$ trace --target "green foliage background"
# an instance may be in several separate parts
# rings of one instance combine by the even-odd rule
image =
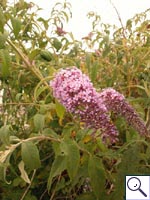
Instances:
[[[0,199],[5,200],[44,200],[52,199],[89,200],[107,200],[124,199],[125,191],[124,186],[126,174],[150,174],[150,141],[148,135],[146,138],[142,137],[129,126],[126,123],[122,118],[113,119],[120,133],[119,138],[119,142],[114,146],[107,146],[103,144],[98,134],[93,138],[90,130],[85,129],[82,122],[75,120],[71,114],[66,112],[64,107],[56,100],[53,97],[49,82],[54,76],[55,72],[61,68],[72,66],[76,66],[89,76],[97,90],[99,91],[103,88],[112,87],[123,94],[145,121],[148,129],[150,125],[150,28],[149,9],[142,13],[136,15],[131,19],[127,21],[126,26],[118,29],[107,24],[102,23],[99,16],[92,12],[87,15],[91,21],[92,29],[90,34],[81,41],[77,41],[71,32],[66,33],[63,29],[63,25],[71,19],[71,6],[69,2],[57,3],[51,11],[49,19],[45,19],[37,15],[40,8],[33,4],[21,0],[11,7],[6,0],[1,0],[0,6],[0,88],[3,93],[2,105],[0,103]]]

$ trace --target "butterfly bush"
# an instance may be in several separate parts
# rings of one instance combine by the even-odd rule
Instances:
[[[96,130],[100,130],[102,139],[105,142],[109,140],[111,143],[115,143],[118,139],[118,131],[116,127],[112,122],[110,116],[110,111],[112,111],[123,116],[140,134],[146,134],[146,128],[143,121],[141,119],[136,113],[132,107],[126,102],[124,96],[111,88],[104,89],[101,93],[98,93],[91,82],[88,76],[84,75],[78,68],[74,67],[60,70],[56,75],[54,79],[49,83],[52,88],[54,97],[58,99],[66,108],[70,112],[74,114],[75,116],[79,116],[82,122],[84,122],[87,127]]]

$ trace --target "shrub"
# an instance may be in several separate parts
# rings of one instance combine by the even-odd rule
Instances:
[[[0,70],[2,101],[0,105],[0,191],[1,199],[37,200],[57,199],[84,200],[103,199],[107,200],[112,199],[124,199],[124,183],[126,174],[150,174],[150,142],[148,134],[140,135],[137,131],[137,126],[130,121],[134,128],[126,123],[124,119],[120,116],[116,117],[115,109],[109,110],[107,114],[117,128],[118,132],[118,140],[110,144],[103,142],[101,135],[102,130],[97,129],[93,135],[93,127],[85,126],[86,121],[79,117],[75,117],[76,113],[70,112],[63,106],[59,100],[54,98],[49,82],[55,79],[55,75],[59,69],[65,69],[71,66],[76,66],[92,83],[98,94],[104,94],[102,89],[110,87],[125,96],[126,100],[137,113],[139,118],[144,121],[149,131],[150,119],[149,109],[150,101],[150,90],[149,59],[150,53],[149,49],[150,41],[149,30],[150,22],[148,18],[150,10],[147,10],[127,21],[126,26],[114,30],[113,35],[111,26],[100,21],[100,17],[94,13],[89,13],[88,16],[92,21],[92,28],[91,33],[80,41],[74,39],[73,34],[64,30],[64,25],[71,17],[71,6],[69,2],[57,3],[52,10],[48,19],[39,16],[37,12],[41,9],[32,3],[28,3],[20,0],[13,6],[9,5],[7,1],[0,2]],[[129,123],[129,117],[126,116],[127,119]]]

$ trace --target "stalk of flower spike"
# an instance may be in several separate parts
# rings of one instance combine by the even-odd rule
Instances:
[[[138,132],[142,135],[148,134],[147,133],[147,129],[144,123],[144,122],[135,111],[133,107],[127,103],[124,96],[118,92],[111,88],[106,88],[108,89],[104,89],[100,94],[100,98],[103,99],[105,105],[109,111],[112,111],[118,115],[119,115],[123,116],[130,125]]]
[[[112,144],[113,143],[117,141],[118,132],[116,128],[111,121],[107,111],[107,109],[103,102],[99,97],[99,93],[97,93],[91,82],[87,76],[81,72],[78,68],[74,67],[73,68],[65,69],[60,70],[58,74],[56,74],[55,79],[50,82],[51,88],[52,86],[54,96],[66,107],[67,111],[72,112],[75,116],[79,116],[82,122],[84,122],[87,127],[96,130],[100,129],[103,141],[109,140]]]

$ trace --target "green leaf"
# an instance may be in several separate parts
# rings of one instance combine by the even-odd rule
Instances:
[[[71,144],[69,144],[68,147],[68,152],[67,165],[67,169],[69,176],[72,181],[73,177],[74,179],[76,175],[79,167],[80,159],[80,155],[79,150],[75,144],[73,143]]]
[[[141,171],[140,173],[140,169],[142,169],[142,163],[140,166],[140,162],[143,161],[142,155],[143,147],[142,143],[134,142],[136,143],[132,143],[132,145],[128,146],[128,148],[124,150],[121,156],[121,161],[118,165],[118,168],[117,173],[115,179],[116,190],[115,191],[114,197],[117,197],[118,195],[121,197],[123,197],[125,189],[125,187],[124,183],[125,179],[124,179],[126,174],[130,174],[135,175],[141,174],[141,172],[144,173],[145,169],[144,171]],[[124,147],[126,146],[122,146],[122,149],[126,148]]]
[[[56,157],[52,165],[50,173],[48,180],[48,184],[47,185],[48,191],[50,191],[52,183],[52,179],[56,176],[60,175],[66,168],[67,162],[67,157],[62,155],[60,155]]]
[[[37,86],[35,89],[34,94],[34,98],[36,101],[41,94],[42,93],[47,89],[47,86],[43,86],[39,87]]]
[[[41,51],[40,49],[34,49],[34,51],[33,49],[29,55],[28,55],[30,60],[36,59],[34,58],[39,55]]]
[[[55,191],[60,191],[64,189],[65,189],[66,185],[65,181],[65,177],[61,177],[60,181],[58,182],[56,186]]]
[[[97,198],[100,199],[103,192],[105,188],[104,185],[105,187],[105,172],[100,159],[99,158],[90,156],[88,164],[88,173],[90,178],[92,189],[93,187],[93,191]]]
[[[52,43],[53,47],[57,50],[55,51],[59,51],[61,49],[62,45],[62,43],[56,38],[55,37]]]
[[[14,179],[12,185],[13,183],[13,187],[19,187],[22,182],[22,178],[18,176],[19,177],[17,177]]]
[[[60,143],[59,143],[55,141],[52,142],[52,147],[56,157],[61,155]]]
[[[5,34],[0,33],[0,49],[3,49],[5,47],[5,43],[7,39],[8,35],[9,34],[3,33]]]
[[[47,128],[43,130],[42,133],[43,134],[47,136],[50,136],[57,139],[59,138],[59,135],[53,130],[49,128]]]
[[[5,163],[1,163],[0,161],[0,180],[5,181],[8,185],[9,183],[6,179],[6,174],[7,176],[6,172],[7,174],[7,169],[10,164],[9,165],[10,155],[8,155],[5,161]]]
[[[45,29],[47,30],[49,26],[48,24],[48,20],[45,20],[45,19],[41,17],[37,19],[37,21],[42,22],[44,26]]]
[[[17,39],[19,33],[21,29],[21,21],[19,19],[15,18],[11,18],[11,21],[13,29],[14,34]]]
[[[1,49],[0,52],[0,68],[2,75],[3,78],[7,78],[9,75],[10,74],[9,69],[11,65],[11,60],[9,54],[9,52],[5,49],[6,50]]]
[[[11,134],[10,125],[7,125],[0,128],[0,139],[5,145],[9,145],[10,143],[10,136]]]
[[[97,138],[96,142],[97,140],[97,144],[99,148],[102,152],[106,152],[108,150],[106,146],[102,141],[102,139],[98,138]]]
[[[22,159],[26,166],[31,170],[39,168],[41,165],[39,154],[39,151],[36,145],[29,141],[30,142],[23,142],[21,146],[21,153]]]
[[[7,182],[6,179],[6,173],[8,165],[7,165],[4,163],[0,163],[0,180],[3,181]]]
[[[34,117],[34,124],[36,131],[40,131],[44,128],[45,122],[45,116],[41,114],[36,114]]]
[[[86,65],[89,71],[90,71],[91,64],[92,56],[90,53],[86,53]]]
[[[2,32],[4,32],[5,18],[3,12],[3,11],[0,7],[0,32],[4,33]]]
[[[76,143],[77,142],[67,139],[66,140],[62,142],[60,146],[61,152],[65,154],[67,157],[67,168],[68,174],[71,180],[73,180],[73,177],[74,179],[76,175],[79,167],[80,159],[80,153]]]
[[[129,30],[132,28],[132,20],[130,18],[128,21],[127,19],[126,26]]]
[[[62,12],[66,19],[66,23],[67,22],[69,21],[69,17],[66,12],[62,10],[61,12]]]
[[[21,177],[26,183],[30,184],[31,182],[29,178],[27,173],[24,168],[24,163],[25,162],[21,161],[18,166],[19,169],[21,173]]]
[[[50,51],[46,50],[42,50],[40,53],[40,55],[43,59],[47,61],[51,61],[53,59],[53,55]]]
[[[99,67],[98,62],[97,62],[93,63],[93,64],[91,68],[91,73],[90,74],[92,82],[94,82],[96,79],[98,68]]]
[[[46,50],[42,50],[40,53],[40,55],[43,59],[47,61],[51,61],[53,59],[53,55],[50,51]]]
[[[63,105],[61,104],[56,100],[56,107],[55,107],[57,115],[60,119],[60,121],[59,121],[61,125],[65,112],[65,109]]]

